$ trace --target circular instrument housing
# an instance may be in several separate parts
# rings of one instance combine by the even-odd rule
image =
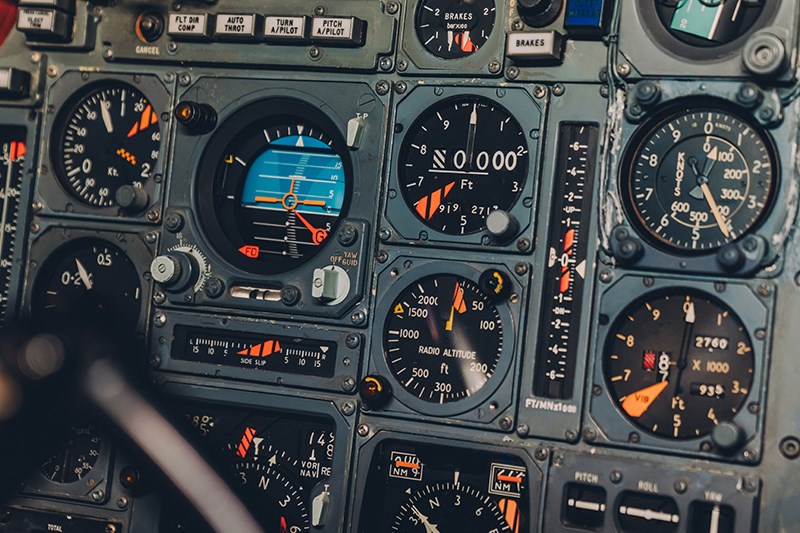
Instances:
[[[496,13],[495,0],[421,0],[417,6],[415,25],[417,36],[423,47],[431,54],[441,59],[450,60],[465,58],[477,52],[489,40],[495,25]]]

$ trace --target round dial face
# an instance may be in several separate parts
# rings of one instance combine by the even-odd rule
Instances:
[[[417,6],[416,24],[417,36],[425,48],[432,54],[443,59],[457,59],[466,57],[478,51],[488,40],[494,27],[496,10],[494,0],[421,0]]]
[[[398,162],[398,181],[406,204],[418,219],[432,229],[450,235],[462,235],[475,233],[486,229],[486,218],[490,212],[497,210],[509,211],[516,203],[522,192],[528,174],[529,160],[527,143],[521,127],[508,111],[491,100],[476,96],[465,96],[447,100],[426,110],[413,126],[404,139]]]
[[[266,531],[274,531],[282,533],[297,533],[310,531],[310,521],[307,508],[301,490],[297,487],[282,473],[268,465],[250,462],[243,462],[233,465],[239,482],[243,486],[245,493],[245,498],[256,513],[256,517]]]
[[[60,484],[71,483],[83,479],[94,467],[100,455],[102,440],[92,426],[73,426],[68,441],[60,451],[45,460],[40,467],[40,473],[49,480]]]
[[[700,47],[713,47],[728,43],[748,33],[759,18],[768,2],[756,1],[756,2],[736,0],[654,0],[659,19],[666,30],[674,37],[684,43]]]
[[[350,192],[350,168],[346,153],[333,125],[304,106],[292,101],[285,104],[278,102],[272,104],[269,109],[296,110],[297,114],[263,115],[253,122],[253,110],[244,116],[234,115],[216,134],[207,151],[208,165],[200,164],[200,173],[206,173],[208,168],[214,169],[213,174],[202,174],[198,199],[210,239],[227,261],[247,271],[260,274],[275,274],[295,269],[316,255],[330,239],[346,209]],[[240,126],[244,119],[249,120],[244,128]]]
[[[692,439],[708,435],[718,423],[731,420],[743,406],[753,382],[754,360],[751,339],[742,322],[733,310],[705,293],[675,289],[651,294],[624,310],[610,331],[603,356],[605,376],[612,397],[622,412],[646,432],[672,439]]]
[[[738,239],[756,227],[770,208],[778,178],[775,154],[769,138],[757,128],[731,113],[716,108],[696,108],[671,114],[643,128],[643,133],[634,139],[622,169],[621,185],[632,220],[643,235],[658,245],[680,253],[707,253]]]
[[[57,321],[62,318],[95,320],[116,326],[125,331],[132,331],[137,326],[141,305],[141,288],[139,276],[132,262],[120,248],[102,239],[96,238],[77,239],[61,247],[49,258],[36,281],[32,302],[32,311],[35,318],[44,322]]]
[[[383,341],[384,356],[395,379],[410,394],[427,402],[444,404],[463,399],[480,391],[491,378],[500,360],[503,342],[503,324],[497,308],[475,282],[461,276],[437,275],[420,279],[404,289],[394,301],[384,326]]]
[[[79,201],[87,205],[98,207],[110,207],[116,205],[115,193],[122,184],[140,188],[153,174],[158,162],[161,140],[161,133],[157,112],[145,96],[137,89],[126,83],[118,81],[107,81],[93,87],[90,91],[74,102],[56,123],[54,130],[54,169],[63,188]]]
[[[401,506],[392,526],[391,532],[404,533],[430,532],[451,533],[466,531],[485,532],[512,532],[497,504],[486,495],[467,485],[456,481],[429,485],[413,495],[406,503]]]

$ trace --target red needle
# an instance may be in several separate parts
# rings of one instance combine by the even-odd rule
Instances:
[[[285,517],[281,517],[280,522],[280,533],[288,533],[288,528],[287,523]]]
[[[326,239],[328,234],[326,230],[320,228],[316,228],[309,223],[298,211],[294,211],[295,214],[300,220],[303,224],[311,233],[314,244],[318,245]]]

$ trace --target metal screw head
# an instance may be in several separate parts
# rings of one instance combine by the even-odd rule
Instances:
[[[610,282],[613,278],[613,275],[611,271],[608,270],[604,270],[600,272],[599,277],[600,281],[606,283]]]
[[[558,97],[564,94],[565,90],[565,89],[564,85],[559,83],[553,86],[552,92],[554,96]]]
[[[117,506],[122,509],[126,508],[128,505],[128,500],[126,497],[122,496],[118,498],[117,497],[116,504]]]
[[[350,246],[355,243],[358,237],[358,231],[354,225],[350,224],[344,224],[339,230],[337,234],[337,239],[339,243],[343,246]]]
[[[399,59],[397,62],[397,69],[402,72],[403,71],[407,70],[408,66],[408,62],[404,59]]]
[[[628,441],[635,444],[639,442],[640,440],[640,435],[636,432],[631,432],[628,437]]]
[[[766,330],[763,328],[758,328],[755,333],[756,338],[759,340],[764,340],[766,337]]]
[[[152,222],[156,222],[159,220],[160,216],[159,212],[156,210],[152,210],[148,211],[147,216],[148,220]]]
[[[156,305],[160,305],[164,303],[166,300],[166,296],[163,292],[159,291],[156,291],[153,296],[153,301]]]
[[[167,46],[167,49],[169,53],[176,53],[178,49],[178,44],[174,42],[169,42]]]
[[[770,295],[772,291],[772,288],[770,284],[766,283],[761,283],[759,286],[758,290],[759,294],[763,297],[766,297]]]
[[[113,58],[113,50],[110,48],[105,48],[102,53],[103,58],[109,60]]]
[[[392,59],[389,57],[382,57],[379,62],[379,68],[383,71],[388,71],[392,69],[393,63]]]
[[[358,435],[362,437],[366,437],[369,433],[369,426],[365,424],[362,424],[358,426],[357,431]]]
[[[184,86],[188,86],[191,82],[191,77],[189,73],[183,72],[184,73],[180,73],[178,77],[178,81],[179,85]]]
[[[516,431],[517,435],[521,437],[526,437],[529,433],[529,426],[526,424],[521,424],[517,426]]]
[[[355,402],[351,401],[346,401],[348,402],[343,403],[341,407],[341,409],[342,413],[346,416],[350,416],[355,413],[356,407],[356,406]]]
[[[30,231],[33,233],[37,233],[39,232],[41,228],[39,224],[35,222],[32,222],[30,226]]]
[[[314,8],[314,15],[319,16],[325,15],[326,11],[325,6],[321,5],[319,5]]]
[[[37,52],[33,52],[30,57],[30,61],[33,63],[39,63],[41,60],[41,53]]]
[[[153,354],[149,360],[149,363],[152,368],[157,368],[161,366],[162,361],[161,357],[157,354]]]
[[[536,85],[534,88],[533,92],[534,96],[538,99],[544,98],[547,93],[547,88],[541,85]]]
[[[744,481],[743,485],[746,491],[752,493],[756,492],[758,488],[758,482],[756,479],[750,478],[745,478]]]
[[[406,83],[407,82],[401,81],[397,81],[394,86],[395,90],[398,94],[402,94],[405,93],[408,87]]]
[[[352,377],[348,376],[342,379],[341,386],[342,390],[347,391],[352,391],[355,387],[355,381]]]
[[[596,432],[594,429],[590,428],[585,428],[583,434],[584,440],[587,442],[592,442],[596,440],[597,436]]]
[[[488,65],[488,68],[491,73],[497,73],[501,71],[502,66],[500,62],[496,60],[491,60]]]
[[[379,239],[382,241],[388,241],[391,237],[391,232],[388,228],[384,227],[381,227],[379,231]]]
[[[309,49],[308,54],[311,59],[315,60],[320,58],[322,54],[322,52],[320,48],[316,46],[313,46]]]
[[[513,426],[513,419],[509,416],[505,416],[500,419],[499,423],[499,427],[503,430],[510,430]]]
[[[376,260],[380,263],[385,263],[388,259],[388,254],[385,250],[381,250],[377,253],[376,258]]]
[[[542,461],[546,460],[549,454],[548,448],[540,447],[535,450],[534,455],[535,459],[537,460]]]
[[[351,315],[351,322],[355,325],[363,325],[366,320],[366,312],[360,309]]]
[[[221,296],[224,292],[225,287],[223,282],[220,278],[212,277],[208,279],[207,278],[204,289],[206,295],[210,298],[217,298]]]
[[[514,66],[512,66],[507,69],[506,73],[506,77],[511,80],[515,79],[519,76],[520,72],[518,68]]]
[[[345,343],[348,348],[353,349],[358,347],[360,343],[360,337],[357,333],[348,334],[345,340]]]
[[[577,432],[574,430],[567,430],[565,433],[565,439],[569,442],[573,442],[577,440]]]
[[[624,77],[625,76],[629,75],[631,71],[631,68],[630,64],[626,63],[621,63],[617,65],[616,70],[619,75]]]
[[[291,306],[297,304],[301,297],[300,290],[296,287],[292,285],[287,285],[281,288],[281,300],[284,305]]]
[[[386,12],[391,15],[392,15],[396,14],[399,10],[399,3],[394,1],[393,1],[386,3]]]
[[[523,29],[523,24],[521,19],[514,19],[512,23],[512,28],[514,31],[518,31]]]
[[[517,241],[516,245],[518,250],[523,251],[525,251],[529,249],[531,244],[529,240],[526,238],[522,238]]]
[[[167,320],[167,318],[165,314],[160,312],[156,312],[153,319],[153,324],[157,327],[162,327],[166,324]]]
[[[610,473],[609,479],[614,483],[617,484],[621,482],[623,478],[623,474],[619,471],[615,470]]]
[[[600,396],[602,393],[602,388],[598,385],[593,385],[592,390],[592,394],[595,396]]]
[[[104,499],[105,495],[104,491],[100,490],[102,489],[97,489],[91,493],[92,500],[96,502],[100,502]]]
[[[609,95],[609,89],[608,85],[601,85],[599,91],[601,96],[607,98]]]
[[[378,95],[387,95],[391,87],[389,82],[385,80],[380,80],[375,84],[375,89]]]
[[[674,489],[678,494],[682,494],[686,492],[688,488],[688,483],[684,480],[677,480],[674,484]]]
[[[522,276],[528,273],[528,265],[523,262],[519,262],[515,265],[514,269],[516,274]]]
[[[43,205],[41,202],[36,201],[31,204],[31,206],[34,212],[38,212],[42,210],[44,206]]]

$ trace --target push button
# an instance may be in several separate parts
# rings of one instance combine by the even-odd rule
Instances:
[[[257,40],[257,35],[260,19],[257,15],[249,14],[217,14],[216,18],[214,35],[217,39],[222,40],[253,41]]]
[[[169,17],[167,34],[177,39],[192,40],[204,40],[208,38],[209,28],[208,22],[210,16],[206,14],[185,14],[171,13]]]
[[[25,34],[27,39],[32,40],[41,40],[66,41],[70,40],[73,20],[72,17],[58,10],[48,9],[20,8],[18,12],[17,25],[17,29]]]
[[[308,40],[309,25],[310,17],[304,16],[265,16],[264,35],[264,39],[269,42],[284,43],[302,43]]]
[[[563,52],[564,38],[559,32],[553,31],[548,31],[544,32],[516,32],[508,34],[506,55],[510,58],[521,61],[533,61],[539,63],[561,63],[563,60]]]
[[[75,14],[75,0],[21,0],[18,4],[22,7],[29,7],[43,9],[51,9],[49,8],[60,10],[71,14]]]
[[[341,46],[351,46],[355,47],[363,45],[366,31],[366,22],[355,17],[315,17],[312,24],[311,37],[314,42],[331,44]]]

